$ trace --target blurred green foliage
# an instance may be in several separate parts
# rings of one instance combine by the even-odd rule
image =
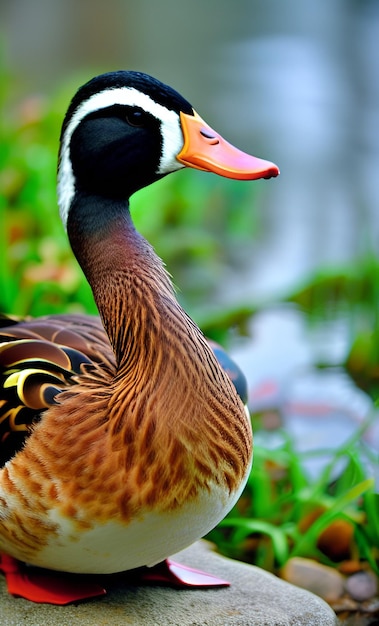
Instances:
[[[319,270],[308,283],[289,296],[288,300],[295,303],[305,312],[310,323],[326,322],[331,319],[344,319],[348,322],[351,347],[346,360],[343,364],[357,385],[369,394],[376,401],[379,397],[379,259],[368,250],[363,257],[344,267]],[[329,363],[318,363],[319,366],[328,367]]]

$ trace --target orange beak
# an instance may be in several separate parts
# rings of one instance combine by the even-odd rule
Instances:
[[[184,142],[183,147],[176,158],[182,164],[193,168],[215,173],[228,178],[243,180],[250,180],[275,177],[279,175],[279,169],[275,164],[244,153],[226,141],[216,132],[204,122],[195,111],[193,116],[181,112],[180,116]]]

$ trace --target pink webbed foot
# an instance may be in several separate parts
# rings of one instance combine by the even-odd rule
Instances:
[[[154,582],[162,584],[167,583],[179,587],[197,587],[230,586],[229,582],[202,571],[178,563],[169,559],[167,559],[151,568],[147,568],[142,571],[140,580],[143,582]]]

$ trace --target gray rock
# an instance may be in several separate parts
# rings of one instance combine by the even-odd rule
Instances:
[[[344,593],[345,579],[336,569],[323,565],[307,558],[297,557],[293,557],[286,563],[280,575],[288,582],[308,590],[317,595],[329,601],[334,601],[341,597]]]
[[[232,586],[225,588],[176,590],[168,587],[146,587],[123,585],[119,581],[108,587],[108,595],[103,598],[75,605],[61,607],[31,603],[19,598],[13,598],[7,594],[4,581],[0,576],[0,626],[17,626],[26,623],[30,626],[48,626],[56,624],[63,626],[123,626],[127,624],[133,626],[321,626],[334,626],[338,623],[335,614],[323,600],[306,591],[291,585],[255,567],[221,557],[212,551],[206,542],[200,541],[173,558],[184,564],[201,569],[230,581]]]

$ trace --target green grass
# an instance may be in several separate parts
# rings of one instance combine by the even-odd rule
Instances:
[[[323,563],[334,566],[345,560],[366,560],[379,575],[379,494],[375,492],[373,479],[368,476],[363,462],[372,454],[363,445],[361,437],[369,423],[365,423],[343,447],[332,452],[332,457],[318,479],[314,481],[308,478],[304,461],[309,457],[309,452],[304,456],[295,451],[289,437],[283,432],[283,444],[275,450],[254,446],[254,466],[241,499],[225,519],[209,536],[226,555],[251,562],[273,572],[279,571],[290,557],[299,556],[313,558]],[[336,535],[346,533],[346,539],[340,549],[336,551]],[[342,462],[344,467],[335,478],[334,474],[337,466]],[[324,456],[327,451],[321,450],[312,454]]]

